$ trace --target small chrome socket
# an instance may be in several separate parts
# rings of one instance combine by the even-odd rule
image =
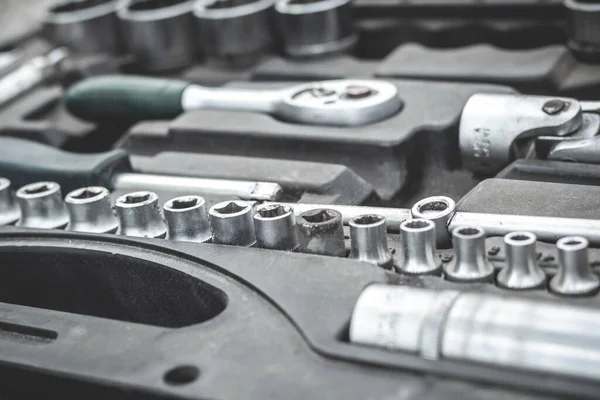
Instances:
[[[199,196],[182,196],[167,201],[163,206],[163,211],[167,226],[167,237],[169,240],[205,243],[211,241],[212,236],[205,199]]]
[[[454,258],[447,264],[443,268],[446,279],[450,281],[461,282],[493,282],[495,270],[493,265],[486,258],[485,240],[486,236],[485,231],[481,228],[474,226],[461,226],[456,228],[452,231],[453,241],[453,246],[455,254]]]
[[[256,242],[256,236],[253,218],[253,208],[250,202],[236,201],[225,201],[214,205],[210,208],[209,213],[210,222],[213,238],[213,243],[220,244],[249,247],[254,246]]]
[[[14,198],[13,194],[11,190],[11,184],[10,180],[0,177],[0,226],[7,225],[13,225],[17,223],[21,216],[21,212],[19,207]]]
[[[107,188],[96,186],[77,189],[67,194],[65,198],[65,203],[69,213],[70,221],[67,230],[92,233],[117,233],[119,226],[119,221],[115,214],[109,192]]]
[[[350,230],[351,246],[349,257],[374,264],[385,269],[391,270],[393,267],[393,262],[392,255],[388,247],[387,238],[386,219],[380,215],[370,214],[356,217],[349,221]]]
[[[297,251],[300,245],[298,235],[296,223],[296,217],[291,207],[278,204],[272,204],[260,207],[254,215],[254,222],[257,240],[257,246],[261,248],[290,251]]]
[[[507,265],[498,273],[497,280],[497,285],[503,288],[516,290],[540,289],[545,287],[546,281],[546,276],[544,271],[538,264],[536,258],[536,244],[537,238],[532,232],[513,232],[504,236]]]
[[[447,227],[451,218],[454,214],[456,210],[456,203],[451,198],[443,196],[434,196],[420,200],[412,207],[411,212],[414,219],[425,219],[433,221],[435,224],[436,236],[436,247],[441,249],[444,248],[449,248],[451,244],[451,239],[448,233]]]
[[[433,221],[426,219],[415,219],[404,221],[400,226],[402,244],[403,262],[397,266],[398,271],[409,275],[440,275],[442,270],[442,263],[439,257],[435,255],[436,245],[436,226]]]
[[[299,235],[301,251],[306,253],[340,257],[346,257],[345,240],[342,221],[342,215],[338,211],[331,209],[315,209],[304,212],[297,217],[297,223]]]
[[[21,187],[16,193],[16,198],[21,210],[21,218],[17,225],[27,227],[45,229],[64,229],[67,225],[69,221],[69,215],[63,200],[60,185],[55,182],[46,181],[34,183]]]
[[[558,270],[555,276],[551,280],[549,286],[551,291],[557,294],[567,296],[583,296],[597,293],[600,287],[600,280],[596,274],[594,274],[590,266],[588,252],[589,241],[586,238],[578,236],[563,237],[557,242],[558,256]]]
[[[155,238],[165,238],[167,231],[166,225],[162,218],[158,201],[158,196],[156,193],[147,191],[140,191],[123,195],[118,198],[115,203],[117,214],[120,224],[120,234],[125,236]]]

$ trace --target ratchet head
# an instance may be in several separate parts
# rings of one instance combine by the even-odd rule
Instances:
[[[277,114],[282,119],[292,122],[315,125],[342,126],[358,126],[374,123],[386,119],[395,114],[402,108],[402,102],[398,95],[397,87],[390,82],[375,80],[356,80],[344,79],[309,83],[293,87],[285,95],[282,102],[278,105]]]

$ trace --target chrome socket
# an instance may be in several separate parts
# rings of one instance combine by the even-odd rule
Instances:
[[[342,216],[338,211],[331,209],[313,209],[305,212],[296,217],[299,235],[301,252],[340,257],[346,257],[345,240],[342,221]]]
[[[316,0],[299,2],[294,0],[278,0],[275,6],[285,52],[292,57],[316,57],[343,52],[349,50],[356,45],[358,38],[352,15],[352,0]]]
[[[572,236],[562,238],[557,242],[558,256],[558,270],[555,276],[551,280],[549,286],[551,291],[557,294],[568,296],[583,296],[596,293],[600,287],[600,280],[597,275],[593,273],[589,263],[588,250],[589,241],[584,237]]]
[[[300,246],[296,224],[296,217],[291,207],[278,204],[271,204],[260,207],[254,215],[254,222],[257,240],[257,246],[261,248],[290,251],[296,251]]]
[[[210,223],[213,236],[213,243],[249,247],[253,246],[256,242],[256,236],[253,218],[253,208],[250,202],[237,201],[225,201],[214,205],[210,208],[209,213]]]
[[[112,207],[112,202],[110,196],[110,192],[104,187],[95,186],[77,189],[67,194],[65,198],[65,203],[69,213],[70,221],[67,230],[82,232],[97,233],[116,233],[119,227],[119,222]]]
[[[497,282],[498,286],[508,289],[518,290],[537,289],[545,287],[546,277],[544,270],[538,264],[536,260],[536,242],[537,238],[533,233],[527,232],[513,232],[504,236],[507,265],[500,271],[497,277]]]
[[[170,1],[152,0],[125,0],[124,4],[120,7],[117,13],[123,28],[125,42],[128,50],[134,57],[137,69],[150,72],[168,71],[189,65],[199,58],[199,52],[196,45],[195,32],[195,23],[192,13],[194,1],[190,0],[174,0]]]
[[[359,260],[368,262],[389,270],[393,268],[393,262],[392,255],[387,244],[387,240],[386,219],[380,215],[370,214],[356,217],[349,221],[350,230],[351,246],[349,257]]]
[[[167,226],[167,238],[171,240],[205,243],[211,241],[212,237],[205,199],[199,196],[182,196],[167,201],[163,206],[163,211]]]
[[[451,242],[447,227],[456,210],[456,203],[451,198],[443,196],[434,196],[420,200],[412,207],[411,212],[414,219],[425,219],[433,221],[435,223],[436,235],[436,244],[437,248],[449,248],[451,243]]]
[[[249,0],[245,1],[233,0],[205,0],[196,2],[194,13],[200,33],[199,40],[208,63],[218,66],[240,68],[251,66],[261,59],[269,50],[273,42],[271,28],[271,14],[273,6],[275,0]]]
[[[13,225],[17,223],[21,216],[21,212],[17,204],[14,199],[11,189],[11,184],[10,180],[0,177],[0,226],[7,225]]]
[[[400,272],[411,275],[440,275],[442,270],[442,263],[439,257],[435,254],[436,246],[436,226],[433,221],[425,219],[415,219],[404,221],[400,226],[403,255],[403,262],[396,267]]]
[[[47,229],[64,229],[67,225],[69,221],[69,216],[63,200],[60,185],[54,182],[45,181],[34,183],[21,187],[16,193],[16,198],[21,210],[21,218],[17,225],[34,228]]]
[[[453,246],[455,254],[454,258],[447,264],[443,268],[446,279],[450,281],[461,282],[493,282],[495,269],[493,265],[486,259],[485,238],[485,230],[475,226],[461,226],[456,228],[452,231],[453,241]]]
[[[160,208],[158,202],[158,197],[156,193],[147,191],[142,191],[125,194],[116,199],[115,205],[120,225],[120,234],[125,236],[155,238],[166,238],[167,229],[160,212]]]

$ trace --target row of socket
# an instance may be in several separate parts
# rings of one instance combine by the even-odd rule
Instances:
[[[494,265],[486,259],[485,244],[486,232],[478,226],[460,226],[451,231],[455,257],[445,265],[436,254],[436,222],[426,219],[409,219],[400,224],[402,250],[400,260],[394,260],[387,243],[386,218],[377,214],[361,215],[349,220],[351,248],[347,253],[341,213],[333,209],[314,209],[296,215],[291,206],[276,204],[261,205],[255,211],[252,203],[235,200],[215,204],[208,210],[204,199],[199,196],[183,196],[166,201],[161,214],[157,194],[147,191],[125,194],[117,199],[113,208],[109,190],[102,187],[86,187],[68,193],[63,201],[60,186],[53,182],[40,182],[24,186],[15,192],[16,203],[11,195],[9,180],[0,177],[0,224],[14,224],[35,228],[60,229],[96,233],[114,233],[137,237],[164,238],[179,241],[204,242],[271,249],[359,259],[387,269],[410,275],[443,275],[447,280],[457,282],[495,282],[499,287],[517,290],[546,288],[547,278],[536,257],[536,235],[528,232],[512,232],[504,237],[506,252],[506,266],[496,275]],[[583,236],[564,237],[557,242],[558,258],[558,271],[548,284],[550,292],[573,296],[594,294],[600,287],[600,280],[591,270],[588,258],[588,241]]]

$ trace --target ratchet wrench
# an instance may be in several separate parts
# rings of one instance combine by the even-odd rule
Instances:
[[[68,92],[65,99],[67,109],[74,115],[84,120],[97,121],[119,119],[135,120],[154,119],[173,119],[186,110],[203,109],[249,111],[269,114],[281,120],[303,124],[333,126],[356,126],[379,122],[397,113],[402,106],[396,86],[389,82],[378,80],[365,80],[349,79],[313,82],[276,90],[253,90],[229,88],[209,88],[182,81],[130,76],[112,76],[108,75],[90,78],[75,85]]]

